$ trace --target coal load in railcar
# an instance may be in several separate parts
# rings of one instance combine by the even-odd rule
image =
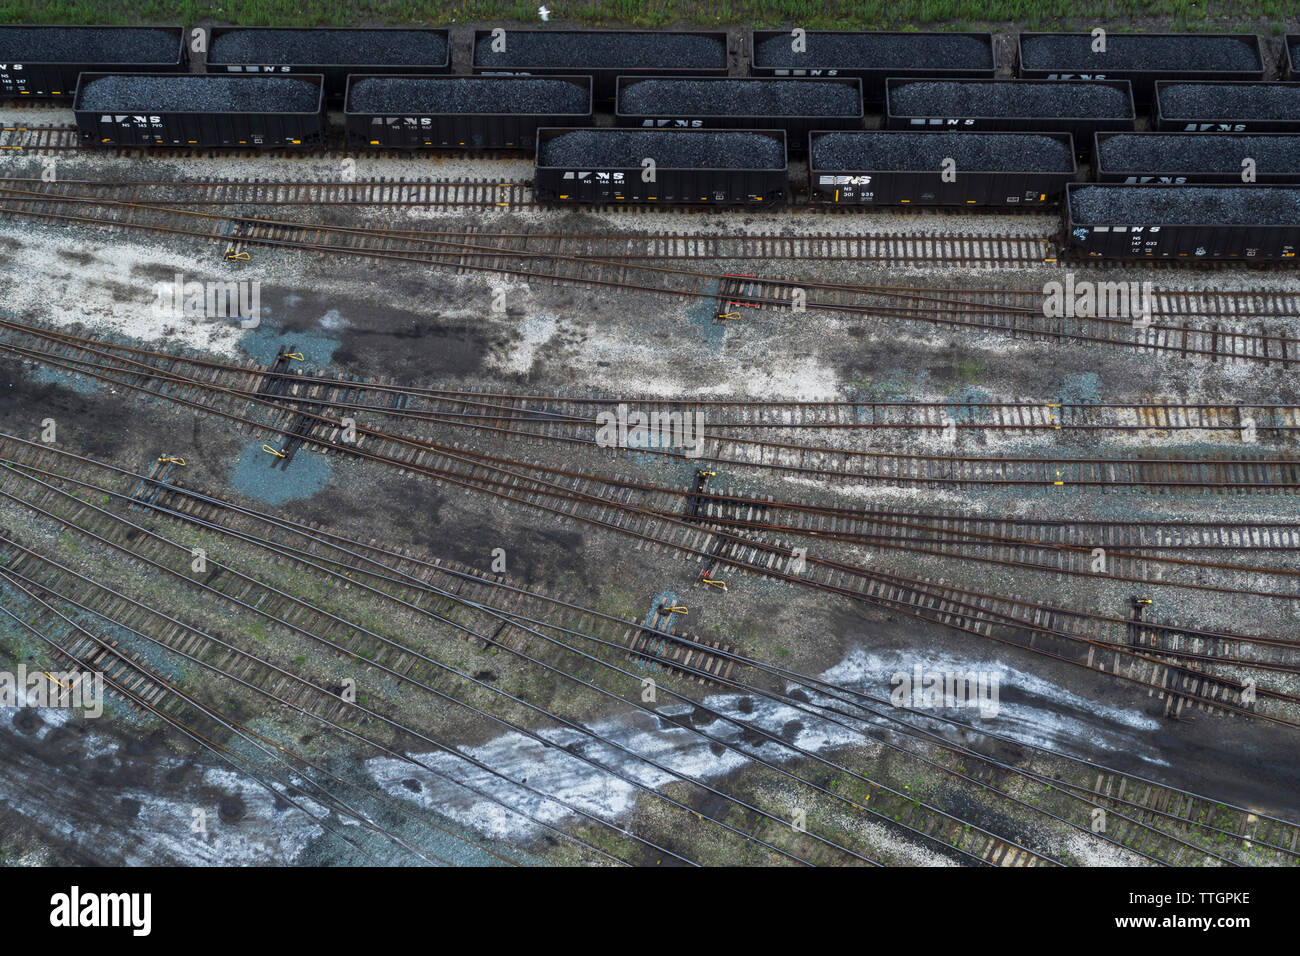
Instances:
[[[1134,130],[1137,116],[1128,80],[1094,82],[1073,80],[917,80],[892,78],[887,83],[884,126],[891,129],[973,131],[1070,132],[1080,156],[1090,154],[1096,132]]]
[[[752,32],[751,72],[757,76],[853,76],[862,78],[865,102],[874,105],[883,103],[886,80],[891,77],[970,78],[993,78],[996,70],[993,36],[986,33],[922,33],[830,31],[806,31],[798,38],[789,30]]]
[[[479,74],[561,75],[591,75],[594,96],[599,101],[613,100],[618,75],[659,76],[725,76],[728,71],[727,33],[720,31],[574,31],[501,29],[475,31],[472,71]]]
[[[815,129],[859,129],[863,127],[864,113],[860,79],[847,77],[807,79],[659,78],[619,77],[614,118],[618,126],[649,128],[701,128],[784,129],[791,152],[806,149],[807,134]]]
[[[315,29],[219,27],[212,30],[206,62],[206,71],[214,73],[322,74],[325,78],[325,93],[328,103],[342,103],[349,74],[437,74],[450,72],[448,31],[435,29],[384,28],[374,29],[320,28]]]
[[[1259,37],[1251,34],[1186,35],[1182,34],[1131,34],[1109,33],[1104,36],[1104,49],[1096,49],[1100,39],[1087,34],[1046,33],[1021,33],[1018,38],[1017,67],[1019,77],[1043,79],[1126,79],[1131,82],[1135,101],[1140,105],[1149,104],[1153,98],[1155,81],[1171,79],[1228,80],[1262,80],[1264,73],[1263,51]]]
[[[591,77],[404,76],[377,76],[353,75],[350,82],[343,115],[349,141],[356,146],[408,149],[445,148],[476,150],[515,149],[533,151],[538,129],[544,127],[593,125]]]

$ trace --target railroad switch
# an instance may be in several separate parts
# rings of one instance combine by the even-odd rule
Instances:
[[[262,444],[261,449],[262,451],[278,458],[285,458],[287,457],[286,453],[267,444]]]
[[[139,502],[146,506],[156,502],[161,492],[161,486],[169,482],[173,471],[177,467],[186,467],[185,459],[175,456],[160,456],[150,463],[149,471],[137,484],[131,495],[132,502]],[[141,510],[142,504],[132,503],[129,508],[133,511]]]
[[[716,476],[716,472],[701,470],[696,470],[695,482],[691,493],[686,496],[685,517],[689,519],[698,519],[704,517],[701,513],[704,505],[704,494],[709,478]]]
[[[687,615],[689,611],[688,607],[683,605],[675,605],[661,604],[659,610],[665,613]]]
[[[717,307],[714,314],[715,325],[740,319],[742,315],[736,310],[740,307],[761,308],[758,302],[732,300],[731,295],[742,296],[746,293],[747,286],[754,284],[743,280],[754,280],[757,276],[745,274],[727,274],[720,280]]]
[[[287,390],[288,384],[283,377],[289,370],[289,366],[292,359],[297,356],[301,356],[301,353],[294,351],[294,345],[289,345],[281,352],[277,353],[276,360],[266,369],[266,377],[257,390],[257,396],[274,396],[283,394]]]
[[[1138,597],[1134,595],[1129,598],[1132,615],[1131,619],[1132,623],[1129,628],[1129,641],[1131,646],[1143,646],[1148,642],[1144,639],[1147,632],[1139,626],[1143,619],[1142,615],[1145,608],[1153,603],[1151,599]]]
[[[227,248],[224,258],[228,260],[247,261],[251,259],[251,254],[247,251],[236,247]]]
[[[713,587],[724,592],[728,592],[728,588],[726,582],[718,579],[712,579],[706,576],[701,576],[700,581],[707,586]]]

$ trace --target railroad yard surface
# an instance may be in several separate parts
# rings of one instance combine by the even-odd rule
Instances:
[[[324,144],[298,151],[97,149],[80,138],[68,103],[7,101],[0,115],[0,670],[103,675],[103,716],[82,709],[0,706],[0,859],[11,865],[1152,866],[1294,866],[1300,859],[1300,279],[1294,262],[1088,259],[1065,241],[1060,208],[846,207],[809,201],[806,156],[790,156],[790,194],[776,206],[549,205],[536,199],[532,154],[363,150],[343,140],[339,112]],[[1123,289],[1134,311],[1100,316],[1078,307],[1080,290]],[[1045,169],[1075,163],[1033,135],[1014,144]],[[467,68],[475,24],[452,31],[452,71]],[[1266,34],[1266,79],[1277,80],[1282,37]],[[1135,141],[1111,148],[1115,169],[1147,147]]]

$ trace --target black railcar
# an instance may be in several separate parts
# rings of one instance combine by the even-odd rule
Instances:
[[[727,76],[729,55],[726,31],[585,30],[567,31],[499,28],[475,30],[471,72],[489,75],[587,75],[593,78],[593,95],[597,101],[613,100],[618,75],[662,76]]]
[[[1300,183],[1300,135],[1270,133],[1265,134],[1127,132],[1125,133],[1097,133],[1093,169],[1095,181],[1105,183],[1258,183],[1265,184]]]
[[[1264,82],[1230,81],[1218,82],[1156,81],[1153,114],[1153,128],[1166,132],[1300,133],[1300,82]]]
[[[323,141],[325,124],[323,91],[324,79],[319,73],[288,76],[256,75],[82,73],[73,106],[80,137],[86,144],[111,146],[250,147],[262,148],[310,146]]]
[[[857,205],[917,205],[1012,206],[1041,205],[1058,201],[1066,185],[1078,174],[1072,137],[1067,133],[958,133],[881,130],[860,132],[816,131],[809,136],[809,193],[814,202]]]
[[[1089,257],[1132,259],[1148,258],[1294,260],[1300,245],[1300,185],[1260,185],[1072,184],[1067,188],[1065,222],[1067,243]]]
[[[1159,80],[1263,80],[1264,58],[1260,38],[1253,34],[1106,34],[1104,52],[1093,52],[1095,40],[1091,34],[1045,33],[1024,32],[1018,35],[1016,56],[1017,76],[1029,79],[1130,79],[1135,102],[1142,107],[1153,100],[1155,82]]]
[[[343,111],[348,141],[356,146],[408,149],[447,148],[478,150],[513,149],[534,150],[538,128],[562,126],[576,127],[593,125],[591,77],[352,75]],[[524,88],[530,101],[546,101],[549,112],[539,112],[541,105],[512,107],[514,88]],[[571,100],[574,105],[570,112],[560,108]],[[468,109],[477,100],[477,110]],[[393,84],[410,84],[401,88]]]
[[[141,71],[150,72],[180,72],[186,65],[185,31],[181,25],[165,27],[0,25],[0,96],[71,99],[75,95],[78,76],[83,72]]]
[[[1136,128],[1137,115],[1128,80],[1087,81],[1075,80],[937,80],[892,78],[887,81],[884,126],[890,129],[976,131],[1063,132],[1071,134],[1080,156],[1090,155],[1096,133],[1100,131],[1130,131]],[[1079,107],[1080,96],[1095,95],[1106,89],[1114,92],[1087,115]],[[919,88],[931,105],[922,108],[911,104]],[[972,106],[973,102],[985,106],[983,113]]]
[[[788,186],[786,136],[781,130],[635,130],[607,128],[586,130],[542,129],[538,131],[534,192],[538,201],[558,203],[648,203],[665,204],[770,205],[784,200]],[[718,158],[707,164],[681,157],[706,151]],[[565,142],[563,138],[582,133],[582,139]]]
[[[861,129],[864,121],[861,80],[855,77],[758,79],[754,78],[652,78],[623,76],[618,78],[614,118],[617,126],[652,128],[781,129],[787,133],[787,144],[792,152],[802,152],[806,147],[808,134],[814,129]],[[815,114],[809,107],[802,112],[793,112],[779,104],[781,88],[789,83],[802,87],[809,84],[833,87],[834,101]],[[627,105],[637,91],[646,89],[646,84],[653,84],[656,109],[649,109],[642,101],[651,97],[638,97],[637,108]],[[696,100],[701,89],[716,89],[719,95],[710,99],[713,106],[705,111]],[[734,100],[739,100],[742,113],[732,113]],[[778,100],[773,108],[763,109],[764,101]]]
[[[803,31],[803,50],[796,49],[796,38],[790,30],[752,31],[751,38],[751,72],[756,76],[784,77],[846,76],[862,78],[864,99],[870,105],[880,105],[884,100],[886,80],[891,77],[972,78],[994,78],[996,70],[994,39],[990,33],[939,33],[864,31]]]
[[[449,33],[446,29],[379,28],[361,29],[344,28],[216,27],[211,30],[205,67],[208,73],[257,74],[322,74],[325,79],[326,102],[337,105],[344,99],[349,74],[445,74],[451,71]]]

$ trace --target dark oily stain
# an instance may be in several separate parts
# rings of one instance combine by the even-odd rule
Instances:
[[[164,779],[169,784],[178,784],[183,781],[193,767],[192,761],[187,761],[166,772]]]
[[[348,372],[363,375],[386,374],[401,380],[427,381],[432,378],[473,375],[481,371],[486,355],[491,351],[491,343],[483,326],[460,319],[449,320],[422,316],[398,328],[375,330],[359,328],[359,322],[343,332],[340,344],[333,356],[333,364]],[[432,348],[427,342],[437,342]]]
[[[117,762],[111,755],[105,754],[94,758],[90,763],[90,768],[89,778],[98,784],[107,785],[114,777],[114,772],[117,767]]]
[[[488,670],[481,670],[476,672],[473,676],[475,680],[489,682],[493,682],[497,680],[498,676],[494,671]]]
[[[95,261],[95,257],[91,254],[74,250],[62,249],[58,249],[57,254],[60,258],[80,266],[86,266]]]
[[[221,799],[218,805],[218,813],[221,821],[228,824],[237,823],[247,815],[247,808],[242,798],[238,795],[231,795]]]
[[[142,807],[141,802],[133,798],[127,797],[122,797],[118,803],[123,814],[129,819],[134,819],[138,817]]]
[[[690,716],[690,722],[692,726],[696,727],[708,725],[716,719],[716,712],[702,706],[697,706],[692,709]]]
[[[423,786],[419,781],[412,778],[406,778],[401,781],[402,786],[414,793],[421,793],[423,790]]]
[[[788,740],[793,740],[801,732],[804,727],[803,721],[798,720],[790,720],[782,727],[780,736]]]
[[[661,729],[670,729],[674,727],[678,727],[688,729],[694,729],[693,711],[689,713],[662,715],[659,717]]]
[[[36,712],[34,708],[28,707],[19,707],[12,718],[13,726],[24,734],[34,734],[45,724]]]
[[[737,708],[743,713],[748,715],[753,713],[755,708],[755,703],[752,697],[740,697],[737,702]]]
[[[65,726],[55,728],[44,738],[44,744],[51,763],[67,763],[76,760],[81,750],[81,743],[74,732]]]

